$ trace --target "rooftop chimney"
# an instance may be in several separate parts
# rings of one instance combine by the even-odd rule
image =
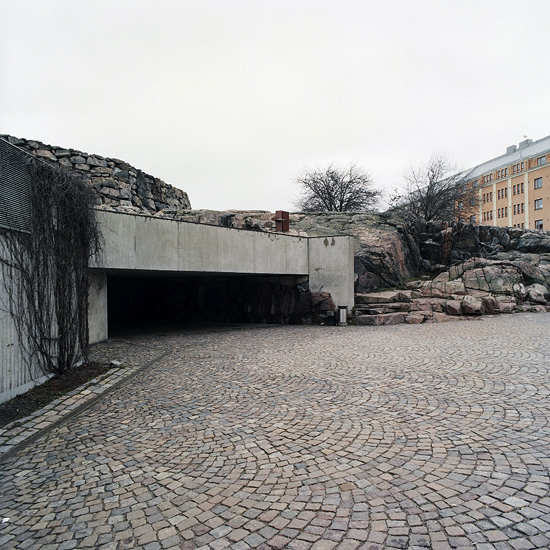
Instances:
[[[527,139],[519,143],[519,148],[520,150],[525,148],[532,144],[532,139]]]
[[[512,146],[508,146],[506,152],[507,155],[514,153],[517,149],[517,146],[515,145],[510,145]]]

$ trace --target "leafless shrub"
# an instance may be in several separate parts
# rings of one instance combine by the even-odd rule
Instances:
[[[405,176],[405,186],[403,191],[395,191],[390,200],[390,210],[406,218],[419,219],[427,221],[452,221],[469,216],[475,203],[477,195],[477,190],[471,183],[467,174],[458,171],[451,161],[443,155],[433,154],[427,162],[410,167]]]
[[[21,158],[30,174],[30,227],[26,230],[17,229],[16,220],[0,229],[0,263],[7,294],[6,306],[13,318],[25,361],[32,373],[37,368],[44,374],[63,374],[66,370],[88,359],[88,312],[89,260],[101,247],[101,238],[94,210],[94,194],[84,182],[67,171],[52,167],[36,160]]]

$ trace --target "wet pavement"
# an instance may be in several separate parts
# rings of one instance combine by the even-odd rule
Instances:
[[[82,548],[209,549],[285,548],[300,549],[433,549],[515,550],[550,547],[550,314],[523,314],[441,324],[376,327],[276,327],[160,335],[109,342],[93,349],[98,358],[122,360],[130,377],[98,381],[109,389],[80,409],[78,400],[94,391],[94,385],[70,397],[69,409],[60,401],[55,407],[56,421],[36,430],[26,446],[9,449],[0,466],[0,548],[62,549]],[[25,422],[18,424],[17,444],[25,445]],[[46,418],[46,413],[25,421],[36,427]]]

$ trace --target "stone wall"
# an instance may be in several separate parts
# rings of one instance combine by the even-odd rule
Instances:
[[[121,160],[90,154],[77,150],[48,145],[38,141],[23,139],[1,134],[1,138],[26,151],[34,156],[54,165],[70,170],[82,176],[97,193],[98,205],[103,208],[119,210],[127,212],[139,212],[151,214],[155,214],[164,210],[185,210],[191,207],[187,193],[166,183],[159,179],[149,175]]]

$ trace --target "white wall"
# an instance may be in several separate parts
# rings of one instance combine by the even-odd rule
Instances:
[[[309,238],[309,287],[311,292],[329,292],[337,306],[347,306],[349,312],[354,308],[354,252],[353,237],[337,236],[335,237],[319,237]]]

